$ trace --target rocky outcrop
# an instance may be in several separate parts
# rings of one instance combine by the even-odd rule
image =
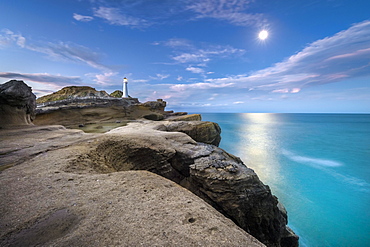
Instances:
[[[163,114],[152,112],[154,113],[150,113],[143,116],[143,118],[150,120],[157,121],[163,120],[164,119],[164,115]]]
[[[0,127],[4,127],[13,125],[31,125],[35,117],[36,100],[36,96],[32,92],[31,88],[26,85],[23,81],[12,80],[0,85]]]
[[[38,104],[36,111],[37,117],[34,124],[41,125],[61,124],[67,127],[76,128],[80,125],[103,122],[114,122],[126,120],[135,120],[146,116],[147,119],[156,120],[162,120],[164,117],[166,102],[162,100],[152,101],[140,103],[137,98],[125,98],[103,97],[87,97],[83,98],[79,97],[74,97],[63,100]]]
[[[93,123],[103,121],[112,121],[114,122],[118,120],[129,119],[135,119],[139,116],[143,115],[144,113],[140,111],[135,111],[135,105],[140,102],[134,98],[129,99],[107,98],[74,98],[71,99],[43,104],[38,104],[36,111],[36,118],[34,123],[38,125],[49,125],[60,124],[68,127],[75,128],[82,124]]]
[[[18,165],[0,173],[0,198],[12,198],[0,203],[0,244],[5,246],[30,245],[75,245],[88,246],[96,244],[111,245],[120,245],[124,243],[138,243],[146,245],[158,241],[164,245],[182,245],[174,239],[187,239],[179,233],[197,233],[197,229],[188,231],[178,224],[201,222],[200,214],[210,218],[213,216],[201,213],[195,216],[175,203],[176,210],[181,209],[175,214],[183,218],[183,212],[187,212],[185,219],[180,221],[172,217],[167,219],[162,210],[160,218],[166,218],[158,227],[167,226],[171,221],[175,230],[168,240],[168,231],[158,230],[150,231],[142,225],[152,227],[153,222],[146,221],[140,216],[144,213],[134,207],[121,202],[119,198],[129,199],[122,184],[117,185],[117,181],[128,180],[120,173],[132,173],[132,170],[146,170],[171,180],[191,191],[268,246],[298,246],[298,238],[287,226],[287,215],[285,209],[271,193],[270,189],[260,181],[254,171],[246,167],[240,159],[215,146],[219,141],[220,129],[217,124],[211,124],[207,122],[179,122],[179,119],[191,121],[200,120],[200,114],[178,117],[175,121],[155,122],[151,121],[132,123],[125,127],[118,128],[103,135],[85,135],[75,129],[73,135],[63,128],[31,126],[22,130],[0,130],[0,169]],[[147,197],[134,190],[135,203],[146,205],[146,213],[156,209],[155,204],[165,209],[167,204],[159,204],[168,194],[152,194]],[[165,102],[158,100],[157,103],[137,104],[135,110],[141,116],[145,113],[164,110]],[[223,237],[226,246],[239,245],[244,239],[247,246],[260,245],[248,235],[239,235],[234,231],[236,238]],[[195,238],[190,238],[191,243],[201,243],[205,245],[215,245],[216,237],[206,238],[210,233],[199,230]],[[90,111],[91,118],[96,118],[97,109],[110,109],[114,107],[86,106],[80,102],[74,108]],[[119,237],[138,226],[145,234],[135,238],[125,237],[122,241]],[[59,108],[51,112],[61,114],[59,119],[71,118]],[[117,208],[106,205],[107,200],[114,201]],[[140,177],[150,184],[153,177]],[[174,191],[176,195],[186,197],[182,192]],[[69,103],[66,110],[73,110],[73,105]],[[131,213],[121,213],[132,207]],[[84,102],[93,105],[100,101]],[[58,145],[52,145],[53,140],[58,140]],[[145,188],[142,192],[147,193],[151,189]],[[225,220],[216,223],[227,225]],[[211,146],[201,141],[216,144]],[[105,181],[94,186],[94,182]],[[50,200],[43,201],[39,198],[46,198]],[[210,227],[211,232],[218,228]],[[137,199],[138,194],[144,201]],[[202,223],[199,229],[205,229]],[[18,133],[23,133],[21,139]]]
[[[126,171],[103,174],[89,167],[81,169],[72,169],[73,160],[91,154],[98,146],[103,147],[108,139],[102,139],[97,135],[85,134],[81,131],[51,126],[30,126],[23,129],[14,130],[4,129],[0,130],[0,153],[13,153],[14,160],[6,160],[0,154],[0,167],[16,162],[16,166],[6,169],[0,173],[0,246],[147,246],[247,246],[260,247],[265,246],[248,234],[201,199],[182,187],[162,177],[146,171]]]
[[[108,94],[112,97],[121,98],[123,96],[123,92],[120,90],[116,90],[110,94]]]
[[[156,129],[160,130],[172,132],[181,132],[185,133],[193,139],[198,142],[200,142],[213,145],[218,146],[221,140],[221,129],[217,123],[210,122],[206,121],[164,121],[162,126],[161,126]]]
[[[80,97],[109,97],[108,93],[104,91],[98,91],[94,88],[87,86],[67,86],[69,87],[65,87],[60,90],[49,95],[46,95],[37,99],[37,103],[43,103],[47,102],[64,100],[69,98]]]
[[[68,171],[83,172],[84,169],[93,169],[98,172],[106,172],[136,170],[147,170],[168,178],[183,186],[202,198],[231,219],[248,232],[268,246],[298,246],[298,237],[287,228],[287,216],[284,210],[279,209],[277,198],[271,194],[269,187],[263,184],[253,170],[246,167],[239,158],[229,154],[215,146],[194,142],[189,136],[176,132],[166,132],[155,130],[148,125],[138,124],[131,124],[127,127],[118,128],[107,133],[98,145],[94,144],[91,151],[71,162]],[[158,128],[157,124],[154,128]]]
[[[174,116],[173,115],[167,118],[167,120],[172,121],[201,121],[201,115],[199,114],[188,114],[190,115],[184,114],[186,115]]]

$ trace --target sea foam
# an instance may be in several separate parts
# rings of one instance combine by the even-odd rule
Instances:
[[[298,155],[286,149],[282,149],[281,153],[286,157],[291,160],[295,162],[307,165],[319,169],[324,172],[345,183],[351,184],[356,186],[358,191],[366,192],[370,192],[370,184],[364,180],[351,176],[342,174],[337,172],[330,168],[338,167],[344,165],[340,162],[331,160],[315,158],[303,156]]]
[[[325,167],[338,167],[344,165],[341,163],[336,161],[324,159],[314,158],[310,157],[302,156],[297,155],[290,151],[283,149],[282,152],[282,154],[291,160],[292,160],[299,163],[306,164],[310,165],[314,167],[320,166]]]

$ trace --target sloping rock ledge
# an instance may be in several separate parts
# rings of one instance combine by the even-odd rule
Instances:
[[[197,196],[172,181],[147,171],[131,171],[109,172],[111,167],[103,165],[101,170],[95,166],[83,167],[86,162],[90,162],[86,156],[94,155],[96,146],[102,148],[111,137],[107,135],[86,134],[78,130],[68,130],[61,126],[30,126],[25,128],[0,130],[0,167],[12,164],[16,165],[0,172],[0,246],[204,246],[265,246]],[[81,158],[85,163],[75,163]],[[187,137],[188,141],[194,142]]]

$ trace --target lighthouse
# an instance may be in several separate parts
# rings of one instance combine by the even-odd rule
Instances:
[[[128,92],[128,81],[126,77],[123,79],[123,93],[122,98],[127,98],[129,97]]]

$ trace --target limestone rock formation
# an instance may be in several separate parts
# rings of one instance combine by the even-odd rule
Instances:
[[[113,98],[76,98],[60,101],[43,104],[38,104],[36,111],[36,118],[34,123],[38,125],[49,125],[60,124],[69,127],[76,127],[82,124],[104,121],[113,121],[125,119],[134,119],[148,112],[148,110],[144,113],[140,111],[136,111],[135,105],[140,102],[135,98],[127,99],[121,99],[111,97]]]
[[[184,115],[176,116],[172,116],[167,119],[170,121],[201,121],[201,115],[199,114],[188,114],[190,115],[185,114]]]
[[[0,85],[0,127],[3,127],[13,125],[27,125],[31,124],[35,117],[36,100],[36,96],[32,92],[31,88],[26,85],[23,81],[12,80]]]
[[[118,128],[107,133],[98,145],[94,145],[90,151],[72,162],[68,169],[82,172],[86,169],[94,169],[98,172],[106,172],[136,170],[148,170],[172,180],[190,190],[229,217],[241,227],[268,246],[298,246],[298,237],[287,228],[287,216],[284,210],[279,209],[277,198],[271,194],[269,187],[263,184],[253,170],[246,167],[240,159],[214,146],[195,142],[186,134],[175,132],[166,132],[154,130],[158,125],[153,128],[137,123],[124,127]]]
[[[15,162],[17,165],[0,172],[0,246],[150,246],[243,246],[260,247],[265,246],[189,191],[162,177],[146,171],[128,171],[103,174],[94,170],[82,169],[72,169],[71,164],[79,157],[89,155],[98,146],[103,147],[108,139],[101,140],[99,135],[86,134],[77,130],[68,130],[59,126],[31,126],[19,130],[0,129],[0,153],[12,153],[13,160],[6,159],[0,155],[0,167]],[[120,163],[118,158],[114,164]]]
[[[36,113],[37,117],[34,124],[41,125],[46,125],[61,124],[70,128],[76,128],[80,125],[103,122],[113,122],[127,120],[135,120],[149,115],[149,119],[160,120],[164,118],[166,102],[162,100],[152,101],[140,103],[137,98],[126,98],[104,97],[82,98],[84,97],[74,97],[63,100],[43,103],[37,105]],[[151,115],[155,115],[151,119]]]
[[[298,237],[287,226],[287,214],[269,188],[260,181],[254,171],[246,167],[240,159],[215,146],[219,143],[220,129],[217,124],[206,122],[180,122],[200,120],[200,114],[168,118],[175,121],[154,122],[150,121],[131,123],[127,126],[115,129],[103,135],[85,134],[76,130],[67,130],[63,127],[31,126],[20,129],[0,129],[0,170],[6,169],[0,173],[0,246],[42,245],[81,246],[135,244],[148,245],[154,243],[161,245],[186,245],[198,244],[211,246],[219,244],[226,246],[262,246],[258,242],[223,217],[198,199],[195,208],[184,206],[180,198],[190,201],[186,190],[180,191],[179,187],[145,172],[132,172],[132,170],[146,170],[171,180],[191,191],[266,245],[274,247],[298,246]],[[60,102],[48,109],[44,107],[43,114],[54,114],[57,120],[70,119],[72,114],[84,114],[94,119],[101,116],[95,114],[114,108],[113,102],[118,102],[117,111],[122,110],[123,101],[119,98],[109,101],[99,98],[92,102],[69,102],[66,107]],[[158,111],[164,114],[165,102],[159,100],[145,104],[128,104],[123,107],[125,116],[131,110],[141,116]],[[1,86],[2,91],[21,91]],[[20,104],[20,109],[27,109],[26,105]],[[163,189],[177,187],[172,191]],[[105,118],[113,117],[109,112]],[[151,222],[152,217],[159,221]],[[58,144],[53,144],[54,140],[58,140]],[[43,120],[51,119],[50,115]],[[201,142],[216,144],[209,145]]]
[[[53,101],[65,100],[66,99],[76,97],[109,97],[108,93],[104,91],[98,91],[94,88],[87,86],[67,86],[69,87],[65,87],[60,90],[49,95],[46,95],[37,99],[37,103],[43,103]]]
[[[157,121],[163,120],[164,119],[164,115],[163,114],[152,112],[154,113],[150,113],[143,116],[143,118],[150,120]]]
[[[164,112],[165,108],[167,103],[161,99],[157,99],[157,101],[150,101],[140,104],[144,107],[147,108],[151,111],[155,111]]]
[[[195,140],[195,141],[213,145],[218,146],[221,140],[221,129],[217,123],[210,122],[206,121],[167,121],[163,123],[164,128],[158,128],[161,130],[173,132],[181,132],[185,133]]]

